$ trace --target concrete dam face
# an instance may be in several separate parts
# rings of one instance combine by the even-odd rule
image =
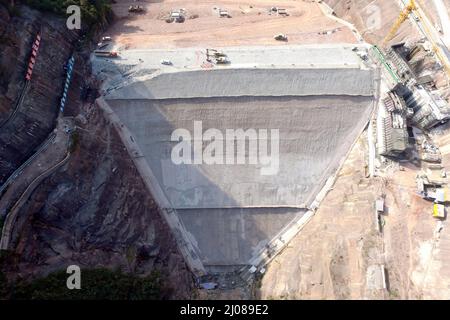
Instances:
[[[157,186],[167,201],[163,202],[176,214],[185,231],[184,240],[190,242],[195,252],[205,266],[216,267],[251,265],[257,256],[265,252],[270,241],[279,237],[316,204],[317,197],[330,177],[334,175],[353,144],[367,123],[375,102],[378,88],[376,70],[353,66],[334,66],[303,68],[240,68],[228,67],[221,69],[158,72],[109,91],[105,99],[114,114],[129,131],[133,142],[138,146],[152,174],[150,183]],[[243,134],[244,140],[240,146],[233,133]]]

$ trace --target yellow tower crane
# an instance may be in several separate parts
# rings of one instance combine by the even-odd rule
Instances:
[[[450,65],[448,60],[445,56],[445,53],[443,53],[441,47],[440,49],[433,38],[433,35],[427,23],[423,18],[415,1],[416,0],[410,0],[407,6],[406,5],[394,24],[388,34],[383,41],[383,47],[386,47],[387,43],[394,38],[403,22],[405,22],[409,15],[414,12],[415,16],[421,23],[423,27],[425,33],[432,46],[433,51],[444,67],[447,72],[447,75],[450,76]]]
[[[415,0],[410,0],[409,4],[408,4],[400,14],[396,21],[383,41],[383,47],[385,47],[388,42],[394,38],[402,24],[408,19],[409,14],[417,9],[417,7],[415,3]]]

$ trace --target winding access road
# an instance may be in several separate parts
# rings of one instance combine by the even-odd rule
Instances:
[[[6,218],[2,231],[0,242],[0,250],[7,250],[11,239],[11,235],[13,230],[15,221],[17,220],[17,216],[19,212],[19,209],[23,206],[37,186],[47,177],[68,161],[70,157],[70,152],[67,152],[65,158],[60,161],[56,164],[41,174],[32,181],[12,208]]]

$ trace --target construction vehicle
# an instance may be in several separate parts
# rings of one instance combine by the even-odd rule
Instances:
[[[171,23],[173,22],[178,23],[183,23],[185,21],[185,17],[179,12],[172,12],[170,16],[166,21],[166,22]]]
[[[181,9],[177,10],[173,10],[170,12],[170,16],[166,19],[166,22],[170,23],[174,22],[179,23],[183,23],[185,20],[185,16],[186,12],[184,9]]]
[[[279,15],[286,16],[288,16],[289,15],[286,10],[287,9],[275,7],[271,7],[269,11],[269,14],[276,13]]]
[[[100,57],[109,57],[114,58],[118,57],[118,53],[113,51],[107,51],[98,50],[94,51],[95,56]]]
[[[221,18],[225,18],[223,17],[230,18],[231,18],[231,16],[227,10],[223,9],[218,8],[220,9],[218,9],[219,17]]]
[[[220,57],[216,57],[216,64],[226,64],[230,63],[229,59],[227,57],[221,56]]]
[[[161,59],[161,64],[164,65],[169,65],[169,66],[174,64],[169,60],[165,59],[163,59],[162,61]]]
[[[138,5],[131,5],[130,7],[129,5],[128,12],[133,13],[140,13],[144,12],[144,8]]]
[[[277,34],[279,35],[275,35],[274,38],[275,40],[280,41],[288,41],[288,37],[284,34]]]
[[[278,15],[287,16],[289,15],[286,10],[287,9],[281,8],[277,8],[277,11]]]
[[[433,216],[434,218],[443,219],[445,218],[446,214],[445,210],[445,206],[442,204],[434,203],[433,206]]]
[[[225,64],[230,63],[229,59],[228,59],[226,54],[222,52],[215,49],[206,49],[206,54],[208,63],[209,62],[213,62],[213,58],[214,59],[216,64]]]
[[[215,49],[206,49],[206,53],[207,57],[211,56],[216,57],[224,57],[228,56],[224,53]]]
[[[406,5],[387,35],[383,41],[383,47],[386,47],[387,43],[393,39],[397,33],[402,24],[407,20],[410,14],[414,14],[413,16],[415,21],[419,23],[423,26],[427,38],[431,44],[432,50],[445,68],[449,76],[450,74],[450,66],[447,59],[444,55],[441,50],[432,38],[432,35],[429,28],[427,24],[424,20],[420,12],[415,0],[410,0],[408,4]]]
[[[218,51],[216,51],[215,53],[214,51],[214,56],[217,57],[226,57],[226,54],[222,52]]]
[[[101,42],[97,44],[97,48],[100,49],[102,49],[108,46],[110,44]]]

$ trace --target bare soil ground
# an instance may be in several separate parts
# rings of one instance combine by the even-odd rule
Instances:
[[[422,230],[426,230],[428,237],[416,240],[416,263],[412,275],[412,280],[420,289],[421,296],[425,299],[450,299],[450,273],[448,267],[450,263],[450,231],[448,221],[448,206],[447,209],[447,218],[441,222],[430,217],[431,215],[431,205],[428,203],[424,214],[418,215],[421,219],[416,226]],[[443,160],[442,163],[446,172],[450,172],[450,125],[447,123],[437,130],[433,135],[434,141],[440,148]],[[411,234],[416,238],[416,231]]]
[[[222,0],[218,1],[206,0],[191,2],[172,0],[158,2],[150,1],[141,1],[137,2],[122,0],[113,5],[114,12],[120,19],[107,31],[114,37],[116,46],[121,49],[150,48],[200,47],[209,46],[217,47],[224,46],[257,45],[279,45],[284,43],[273,39],[276,34],[283,33],[287,35],[289,39],[288,44],[335,43],[345,42],[350,43],[356,42],[355,37],[349,29],[324,16],[316,2],[296,1],[276,1],[260,0],[240,1]],[[171,10],[175,10],[183,8],[187,11],[185,23],[170,23],[164,22]],[[273,6],[287,9],[289,16],[285,17],[274,14],[269,15],[269,9]],[[146,10],[144,14],[128,13],[128,6],[137,4],[143,6]],[[227,9],[232,18],[220,18],[215,8]],[[328,34],[318,34],[325,31],[333,31]]]
[[[434,5],[434,0],[418,0],[419,3],[421,7],[429,19],[431,20],[435,27],[439,26],[440,28],[441,24],[441,23],[439,15],[435,3]],[[450,14],[450,0],[443,0],[444,4],[446,6],[449,16]]]
[[[450,247],[450,233],[444,220],[440,233],[435,232],[440,222],[432,217],[432,203],[421,198],[416,191],[415,178],[420,168],[411,164],[392,165],[382,177],[375,179],[366,179],[361,169],[366,163],[364,156],[367,152],[362,141],[356,144],[339,175],[334,188],[328,195],[316,215],[281,254],[270,264],[266,273],[262,280],[258,295],[263,298],[308,299],[355,299],[372,298],[395,299],[447,299],[450,295],[450,274],[447,270],[449,261],[448,254]],[[331,0],[327,2],[336,10],[337,14],[355,25],[369,42],[380,44],[399,12],[399,8],[395,2],[381,1],[349,1]],[[367,290],[366,268],[373,263],[380,263],[383,259],[386,268],[387,288],[385,292]],[[443,163],[446,171],[450,170],[450,136],[449,129],[445,127],[435,139],[443,155]],[[383,234],[378,234],[374,228],[374,200],[382,194],[386,196]],[[380,28],[372,29],[368,27],[369,15],[368,7],[373,4],[378,5],[385,19]],[[407,35],[413,37],[418,34],[408,21],[402,27],[393,42],[403,41]]]
[[[400,7],[396,0],[326,0],[325,2],[334,9],[338,17],[342,18],[355,25],[366,41],[370,43],[380,45],[388,33],[401,11]],[[401,42],[406,37],[417,37],[418,33],[416,29],[412,27],[412,24],[408,19],[400,28],[391,43]]]
[[[386,195],[386,213],[384,217],[384,240],[386,263],[388,278],[389,298],[394,299],[419,299],[423,297],[421,293],[421,287],[414,279],[414,272],[419,267],[422,244],[431,241],[434,227],[436,221],[432,217],[432,203],[423,199],[417,193],[415,178],[419,168],[409,164],[402,167],[402,172],[394,168],[384,180],[384,192]]]
[[[340,173],[333,190],[329,193],[314,217],[279,256],[270,264],[263,278],[257,296],[263,298],[292,299],[444,299],[450,296],[448,273],[445,266],[450,262],[446,254],[450,249],[450,234],[444,225],[439,238],[434,234],[438,221],[432,217],[432,203],[421,198],[416,192],[415,177],[419,168],[409,164],[402,167],[396,165],[383,177],[369,179],[364,176],[367,150],[362,136],[351,152]],[[384,264],[386,269],[387,283],[387,290],[372,290],[368,287],[366,271],[369,265]],[[376,232],[374,211],[375,199],[385,194],[385,213],[382,233]],[[441,138],[450,140],[448,133]]]
[[[258,295],[264,299],[359,299],[363,297],[380,298],[380,292],[367,292],[366,287],[366,269],[368,265],[380,263],[382,244],[376,230],[374,210],[374,203],[378,193],[379,182],[375,180],[370,180],[365,177],[366,167],[366,137],[361,137],[351,152],[339,175],[333,190],[329,192],[315,216],[293,240],[281,254],[271,262],[266,273],[263,277]]]

